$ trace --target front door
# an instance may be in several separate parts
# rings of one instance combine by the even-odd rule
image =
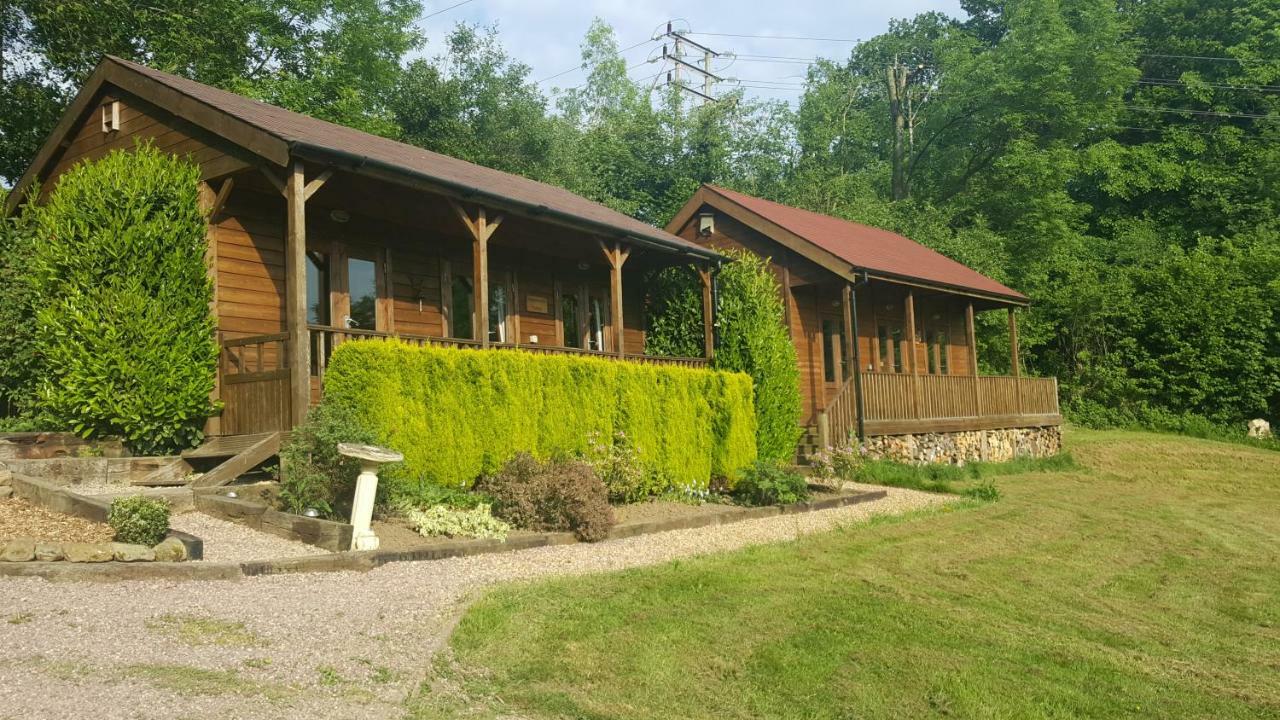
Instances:
[[[335,327],[367,331],[390,332],[389,322],[383,309],[388,295],[385,279],[384,253],[378,249],[349,246],[342,259],[341,277],[335,299]]]

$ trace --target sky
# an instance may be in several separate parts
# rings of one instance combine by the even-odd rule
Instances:
[[[665,80],[662,62],[646,62],[660,57],[662,42],[649,40],[664,31],[670,19],[694,41],[727,55],[713,61],[713,70],[719,76],[738,80],[749,96],[766,99],[796,100],[808,61],[815,57],[846,58],[854,45],[852,41],[885,32],[892,18],[905,18],[933,10],[961,17],[960,0],[921,0],[820,2],[816,0],[710,0],[684,3],[662,0],[423,0],[423,18],[418,25],[428,39],[424,54],[432,57],[442,49],[442,40],[457,22],[497,25],[502,44],[514,58],[532,67],[531,77],[549,94],[553,88],[571,88],[583,82],[584,72],[579,68],[581,40],[595,16],[613,26],[620,49],[641,44],[623,53],[633,79]],[[736,86],[728,80],[717,87],[720,93]],[[804,40],[782,39],[778,36],[812,38]],[[769,36],[761,37],[732,37],[728,35]]]

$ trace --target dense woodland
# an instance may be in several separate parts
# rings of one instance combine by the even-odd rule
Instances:
[[[1223,423],[1280,415],[1280,6],[1272,0],[965,0],[962,20],[931,13],[896,22],[849,54],[815,62],[798,104],[761,103],[730,92],[713,105],[695,105],[630,79],[611,28],[597,22],[581,42],[586,83],[563,91],[534,83],[528,68],[505,54],[498,31],[459,25],[446,39],[427,43],[412,27],[422,9],[412,0],[156,0],[141,4],[115,0],[10,0],[0,11],[4,66],[0,102],[0,176],[15,180],[101,53],[116,54],[310,114],[563,186],[654,224],[664,223],[703,181],[903,232],[1030,295],[1035,303],[1023,319],[1021,339],[1027,371],[1061,378],[1066,410],[1078,421],[1184,427],[1196,417]],[[992,314],[981,327],[984,366],[995,373],[1008,370],[1002,319]],[[905,120],[896,126],[891,111],[891,65]]]

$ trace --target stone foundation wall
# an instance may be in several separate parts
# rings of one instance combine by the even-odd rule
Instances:
[[[944,463],[958,465],[976,461],[1002,462],[1021,457],[1041,458],[1056,454],[1062,450],[1061,426],[1040,427],[937,433],[877,436],[869,437],[863,442],[869,457],[913,464]]]

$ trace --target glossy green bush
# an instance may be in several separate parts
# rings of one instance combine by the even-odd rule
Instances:
[[[94,162],[77,165],[62,176],[46,202],[28,207],[34,243],[28,278],[36,307],[34,349],[42,364],[36,392],[37,416],[52,427],[66,427],[86,437],[120,436],[134,452],[159,455],[199,444],[204,422],[215,409],[208,398],[213,388],[218,351],[209,306],[213,290],[205,263],[206,223],[198,202],[198,167],[142,144],[132,152],[115,151]]]
[[[169,529],[170,515],[170,507],[165,501],[137,495],[114,499],[109,507],[108,523],[115,531],[115,537],[117,542],[151,546],[160,543],[165,537]]]
[[[734,491],[734,497],[742,504],[756,506],[789,504],[808,499],[810,494],[805,477],[776,461],[761,460],[744,472],[742,477]]]
[[[623,431],[644,470],[660,474],[668,483],[706,487],[713,476],[731,479],[756,458],[755,424],[750,377],[741,374],[673,367],[642,365],[588,357],[539,355],[517,351],[481,351],[423,347],[392,340],[345,343],[335,351],[327,371],[324,404],[348,408],[360,424],[373,430],[377,442],[405,453],[403,467],[390,475],[391,482],[411,487],[423,481],[466,488],[481,474],[495,471],[518,452],[527,451],[540,458],[587,455],[591,437],[610,438]]]

